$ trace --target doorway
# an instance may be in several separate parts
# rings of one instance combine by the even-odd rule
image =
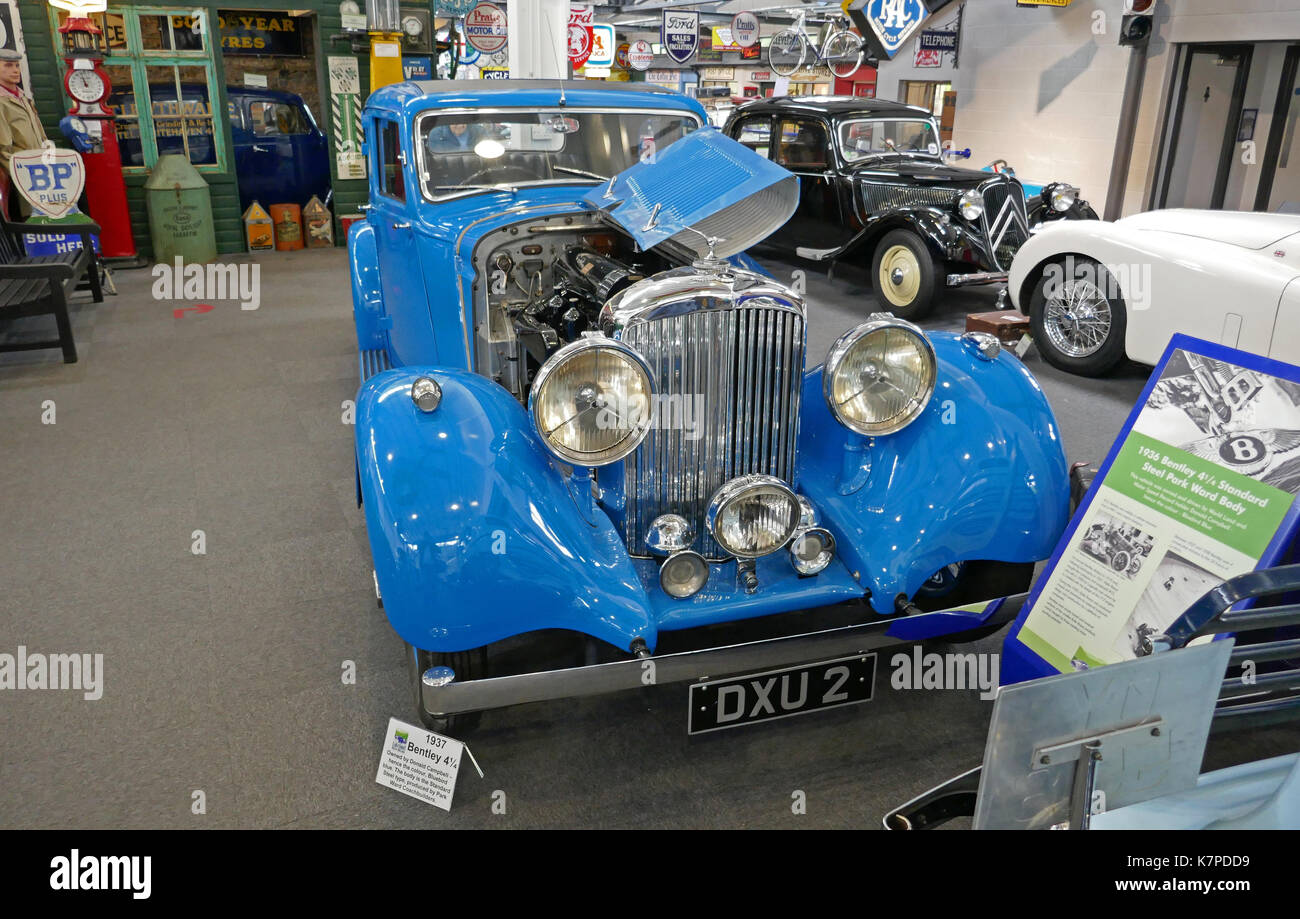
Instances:
[[[1185,48],[1179,92],[1169,136],[1170,147],[1157,207],[1222,208],[1240,120],[1252,49],[1250,45],[1190,45]]]
[[[1287,50],[1273,112],[1272,122],[1265,148],[1260,180],[1254,206],[1257,211],[1300,213],[1300,150],[1294,146],[1297,132],[1297,121],[1300,117],[1300,106],[1294,103],[1296,94],[1300,92],[1300,45],[1291,45]]]

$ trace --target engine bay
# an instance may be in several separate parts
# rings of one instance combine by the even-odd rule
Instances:
[[[501,228],[486,236],[475,249],[474,309],[477,371],[499,382],[525,404],[532,380],[549,355],[596,327],[600,310],[609,299],[641,280],[677,265],[658,253],[641,251],[634,242],[589,214],[568,214],[536,219]]]

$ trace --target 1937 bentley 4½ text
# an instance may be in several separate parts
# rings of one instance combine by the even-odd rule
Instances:
[[[871,646],[863,631],[926,621],[913,635],[970,633],[988,612],[921,612],[1025,589],[1034,561],[1048,556],[1068,518],[1067,469],[1055,419],[1032,374],[987,335],[926,334],[889,314],[877,314],[839,338],[822,361],[806,359],[806,303],[742,253],[788,219],[798,200],[799,178],[709,127],[696,100],[658,88],[532,81],[401,83],[371,94],[364,115],[371,188],[369,218],[351,229],[349,246],[362,375],[356,430],[358,475],[379,592],[391,625],[407,643],[421,717],[435,727],[499,705],[636,687],[651,660],[662,683],[827,658]],[[810,633],[801,613],[781,640],[657,654],[662,633],[847,603],[859,605],[862,627]],[[497,669],[500,645],[555,631],[582,636],[608,660],[568,669]]]

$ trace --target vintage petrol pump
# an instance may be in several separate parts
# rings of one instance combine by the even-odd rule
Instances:
[[[59,30],[63,37],[66,69],[64,84],[67,95],[74,101],[68,117],[61,123],[74,137],[74,145],[81,151],[86,171],[86,195],[90,215],[101,228],[100,243],[102,256],[109,258],[134,258],[137,254],[130,221],[113,114],[104,104],[111,92],[111,86],[102,65],[102,54],[98,37],[102,31],[88,18],[74,14],[66,20]]]

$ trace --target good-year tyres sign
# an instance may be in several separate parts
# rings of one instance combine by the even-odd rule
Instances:
[[[1161,633],[1194,602],[1226,579],[1279,561],[1296,533],[1300,487],[1300,368],[1177,334],[1162,359],[1065,536],[1031,592],[1004,649],[1002,683],[1132,660],[1152,637]]]
[[[481,52],[489,54],[502,50],[507,44],[507,22],[506,13],[494,4],[489,2],[480,2],[466,16],[465,23],[466,41],[474,48]]]
[[[696,54],[699,42],[699,13],[695,11],[683,11],[666,8],[663,13],[661,36],[665,52],[676,63],[684,63]]]
[[[50,148],[20,151],[13,154],[10,163],[10,171],[14,186],[21,197],[37,210],[55,219],[61,218],[68,214],[77,202],[84,187],[85,175],[82,158],[75,150]]]

